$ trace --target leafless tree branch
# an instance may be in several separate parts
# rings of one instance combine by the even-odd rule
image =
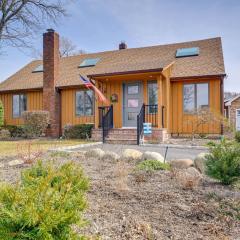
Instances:
[[[66,2],[66,0],[8,0],[0,0],[0,47],[4,45],[9,45],[17,47],[30,47],[30,42],[29,40],[32,35],[37,32],[50,22],[55,24],[61,16],[66,16],[66,11],[64,7]]]

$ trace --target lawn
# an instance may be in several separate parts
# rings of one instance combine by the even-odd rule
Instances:
[[[0,157],[10,156],[14,156],[18,154],[18,152],[26,151],[30,148],[31,151],[46,151],[50,149],[65,146],[77,145],[80,144],[85,143],[84,140],[55,140],[51,139],[47,140],[46,139],[42,140],[38,139],[40,140],[29,140],[9,141],[0,141]]]

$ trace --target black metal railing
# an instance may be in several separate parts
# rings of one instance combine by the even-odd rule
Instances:
[[[137,116],[137,144],[140,145],[140,141],[143,133],[143,124],[145,121],[145,104],[143,104],[141,108],[140,112]]]
[[[111,105],[108,109],[106,113],[104,114],[102,114],[102,138],[104,144],[105,142],[105,140],[108,135],[109,131],[109,130],[113,128],[113,106]]]
[[[103,107],[98,107],[99,115],[99,120],[98,127],[101,128],[102,128],[102,120],[103,116],[107,113],[110,108],[110,106],[101,106]]]

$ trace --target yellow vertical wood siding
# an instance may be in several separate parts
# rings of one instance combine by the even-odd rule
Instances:
[[[221,79],[212,79],[210,80],[197,80],[177,81],[171,82],[171,105],[172,109],[171,114],[171,123],[170,127],[169,132],[174,133],[178,133],[187,134],[192,132],[193,128],[197,128],[196,127],[196,116],[189,114],[184,114],[183,109],[183,85],[186,83],[209,83],[209,103],[210,111],[216,116],[220,116],[221,112],[221,92],[220,85]],[[215,120],[198,126],[198,133],[221,134],[221,125],[219,120]]]
[[[3,103],[4,107],[4,114],[5,124],[10,125],[19,125],[23,124],[23,122],[22,118],[13,118],[12,113],[12,103],[13,95],[18,94],[26,94],[27,96],[27,110],[31,111],[34,110],[42,110],[43,107],[42,102],[42,92],[40,91],[31,91],[33,92],[29,92],[23,93],[25,92],[13,93],[0,93],[0,99]]]
[[[93,124],[94,122],[94,116],[77,116],[76,113],[75,109],[76,105],[75,103],[76,101],[76,91],[82,90],[80,89],[63,89],[65,90],[61,90],[61,123],[62,129],[65,125],[69,124],[73,125],[80,124],[85,124],[89,123]]]

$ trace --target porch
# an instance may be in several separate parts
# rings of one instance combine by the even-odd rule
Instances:
[[[95,128],[93,132],[93,138],[107,142],[116,143],[139,144],[143,138],[143,123],[151,123],[152,129],[152,135],[144,138],[150,141],[159,142],[163,141],[162,132],[165,132],[168,125],[169,111],[167,106],[169,103],[167,95],[168,91],[167,80],[161,72],[152,72],[150,73],[132,74],[126,75],[97,77],[93,79],[96,85],[109,100],[109,104],[107,106],[97,100],[95,102]]]

